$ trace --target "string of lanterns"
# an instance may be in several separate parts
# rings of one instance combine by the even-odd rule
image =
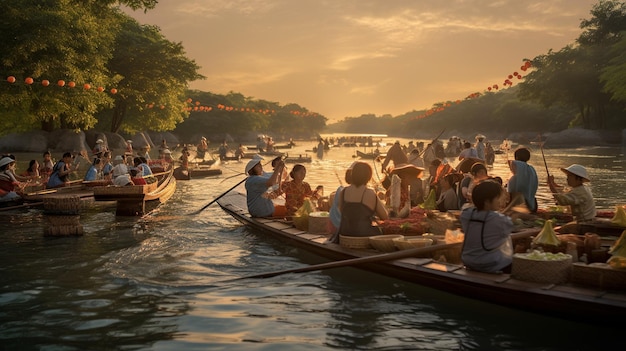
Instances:
[[[448,107],[452,106],[452,102],[446,102],[446,103],[436,106],[413,118],[416,120],[424,118],[443,111]],[[515,76],[519,81],[523,78],[521,74],[516,71],[506,77],[503,83],[503,88],[510,87],[514,84],[512,80]],[[532,67],[532,61],[525,59],[525,63],[519,68],[524,72]],[[474,99],[480,97],[482,94],[478,91],[467,96],[464,100]],[[497,90],[501,88],[498,84],[494,84],[486,88],[489,93],[493,90]],[[460,104],[462,100],[456,100],[454,104]]]
[[[40,83],[42,86],[47,87],[51,85],[50,81],[46,79],[40,81],[40,82],[35,81],[32,77],[28,77],[24,79],[24,85],[32,85],[36,83]],[[65,87],[74,88],[77,86],[76,82],[72,81],[67,82],[67,84],[65,80],[58,80],[56,84],[59,87]],[[14,84],[18,81],[15,76],[8,76],[6,79],[7,83]],[[88,83],[83,83],[83,90],[89,90],[93,87]],[[98,92],[104,92],[105,88],[101,86],[97,86],[95,90]],[[118,91],[115,87],[109,90],[111,94],[117,94]]]

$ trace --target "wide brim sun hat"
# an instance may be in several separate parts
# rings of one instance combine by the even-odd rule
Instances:
[[[2,167],[16,161],[9,157],[5,157],[1,159],[0,160],[0,167]]]
[[[573,164],[566,168],[561,168],[562,171],[566,173],[570,173],[580,177],[585,181],[589,182],[590,181],[586,168],[581,165],[577,164]]]
[[[254,168],[257,164],[259,164],[261,160],[256,158],[251,160],[246,164],[245,169],[245,173],[248,174],[249,174],[249,171]]]

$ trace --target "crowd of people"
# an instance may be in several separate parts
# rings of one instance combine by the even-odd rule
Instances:
[[[420,150],[420,145],[411,143],[406,147],[397,142],[390,147],[380,167],[385,179],[379,182],[373,181],[373,168],[368,162],[356,161],[346,171],[343,184],[330,194],[329,208],[330,242],[338,242],[341,235],[358,236],[370,236],[382,234],[376,222],[403,215],[401,209],[424,205],[427,197],[435,195],[434,209],[445,211],[457,210],[464,235],[462,254],[463,263],[470,269],[487,272],[506,272],[510,270],[513,252],[510,236],[513,226],[513,219],[521,215],[535,213],[538,209],[536,195],[539,183],[536,171],[528,162],[531,156],[530,149],[521,146],[513,152],[514,159],[507,161],[512,174],[507,181],[489,174],[490,144],[479,134],[474,145],[458,140],[458,165],[454,168],[443,158],[436,157],[438,148],[436,140]],[[306,199],[318,200],[319,196],[304,179],[307,169],[302,165],[297,165],[289,172],[290,180],[283,181],[285,165],[280,160],[271,172],[264,172],[261,158],[255,158],[246,165],[246,187],[249,213],[255,217],[275,217],[293,216]],[[559,205],[570,206],[575,220],[580,223],[592,221],[596,214],[593,196],[587,184],[590,180],[584,167],[576,164],[561,169],[567,177],[568,190],[555,184],[554,176],[548,177],[548,185]],[[285,197],[285,205],[279,205],[273,200],[280,195]],[[427,162],[426,157],[429,148],[436,156]]]

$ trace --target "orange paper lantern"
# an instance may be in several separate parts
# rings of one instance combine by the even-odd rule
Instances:
[[[86,83],[83,85],[83,86],[85,90],[89,90],[91,88],[90,84]]]
[[[104,90],[105,89],[101,86],[100,85],[97,89],[98,92],[103,92]]]
[[[17,79],[13,76],[9,76],[7,79],[8,82],[10,83],[14,83],[16,80]]]
[[[29,77],[28,76],[25,80],[25,84],[29,85],[33,83],[33,78]]]
[[[59,80],[57,83],[57,85],[61,87],[65,86],[65,81],[63,80]]]
[[[117,89],[113,88],[109,91],[113,94],[116,94],[118,92]]]
[[[74,88],[76,84],[75,82],[71,81],[68,83],[68,85],[70,88]]]
[[[49,86],[50,82],[47,80],[43,80],[42,83],[43,86],[45,87]]]

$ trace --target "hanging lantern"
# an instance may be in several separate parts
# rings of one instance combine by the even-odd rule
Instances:
[[[11,83],[15,83],[16,79],[14,76],[9,76],[7,79],[8,82]]]
[[[25,84],[29,85],[33,84],[33,78],[29,77],[28,76],[25,80]]]
[[[83,87],[85,90],[89,90],[91,87],[91,85],[87,83],[86,82],[83,86]]]
[[[101,86],[100,85],[97,89],[98,92],[103,92],[104,90],[105,89]]]
[[[71,80],[68,84],[68,85],[70,88],[74,88],[76,85],[76,83],[72,81]]]
[[[111,94],[116,94],[118,92],[117,89],[113,88],[110,90]]]
[[[45,87],[49,86],[50,82],[47,80],[43,80],[42,83],[43,86]]]
[[[508,75],[508,79],[512,79],[513,77],[513,75]]]
[[[61,87],[65,86],[65,81],[63,80],[59,80],[57,83],[57,85]]]

